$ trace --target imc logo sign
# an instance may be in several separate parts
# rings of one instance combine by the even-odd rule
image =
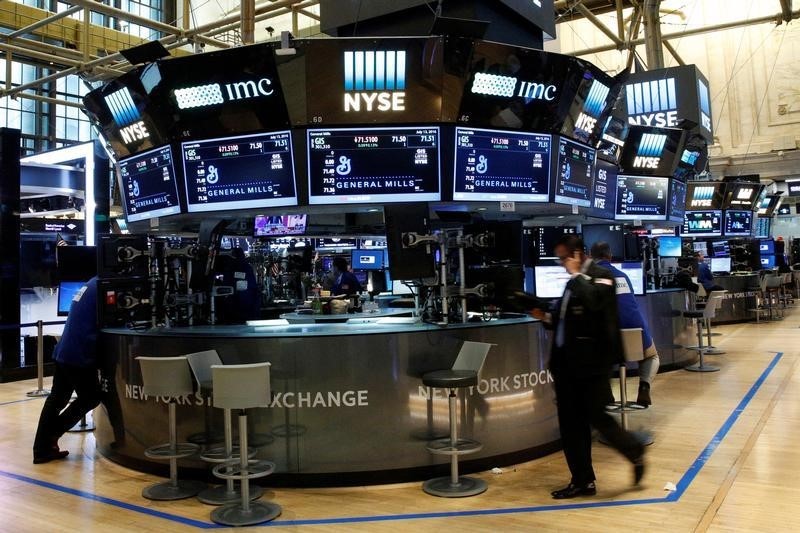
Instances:
[[[708,87],[702,80],[698,79],[698,94],[700,109],[701,126],[711,133],[710,102],[710,95]]]
[[[222,104],[228,102],[272,95],[274,91],[271,80],[267,78],[262,78],[256,81],[251,80],[226,83],[224,87],[217,83],[202,85],[174,90],[174,96],[179,109],[190,109]]]
[[[486,73],[476,73],[473,82],[471,89],[472,93],[489,96],[506,97],[519,97],[528,100],[542,100],[551,101],[555,100],[557,89],[555,85],[548,85],[540,83],[519,80],[515,77],[505,76]]]
[[[402,50],[392,51],[344,51],[344,112],[405,111],[406,67],[406,51]]]
[[[664,79],[628,84],[626,88],[627,107],[630,124],[663,127],[676,127],[678,122],[675,78]]]
[[[667,135],[653,134],[646,133],[642,135],[633,164],[633,168],[657,169],[660,163],[663,150],[667,139]]]
[[[691,203],[691,207],[711,207],[713,198],[715,191],[715,186],[696,186],[693,191],[693,197]]]
[[[602,113],[606,106],[606,100],[611,89],[600,82],[594,80],[591,85],[582,110],[576,122],[576,128],[580,129],[590,134],[594,131],[598,119]]]
[[[150,135],[146,127],[127,87],[124,87],[104,97],[105,102],[108,107],[115,123],[119,128],[119,133],[124,143],[129,144],[149,137]]]

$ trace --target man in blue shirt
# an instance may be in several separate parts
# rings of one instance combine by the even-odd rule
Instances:
[[[600,241],[594,244],[591,249],[591,257],[597,261],[599,265],[611,271],[615,279],[617,302],[620,328],[624,329],[633,328],[641,328],[644,354],[644,358],[639,365],[639,389],[636,403],[645,407],[651,405],[650,388],[659,368],[660,362],[659,356],[647,324],[640,311],[634,295],[631,282],[626,274],[612,265],[610,261],[612,257],[611,249],[608,243]]]
[[[353,273],[349,271],[347,261],[342,257],[336,257],[333,262],[334,283],[331,290],[332,296],[357,294],[361,292],[362,288],[360,283]]]
[[[704,260],[703,252],[696,252],[695,256],[698,266],[698,282],[703,286],[707,293],[717,290],[723,290],[725,289],[715,284],[712,272],[709,265]]]
[[[61,338],[54,350],[54,371],[51,391],[45,402],[41,412],[33,447],[33,463],[38,464],[66,457],[69,452],[59,449],[58,440],[68,430],[81,420],[83,416],[99,404],[101,396],[97,364],[97,337],[98,333],[97,316],[97,277],[93,277],[78,292],[73,299]],[[77,398],[67,405],[74,391]]]

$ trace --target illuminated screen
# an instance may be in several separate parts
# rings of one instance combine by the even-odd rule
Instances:
[[[223,138],[182,143],[183,159],[188,209],[189,213],[233,209],[277,207],[298,204],[295,187],[291,135],[289,131]]]
[[[351,256],[351,266],[353,270],[382,270],[384,267],[384,254],[383,250],[353,250]]]
[[[727,236],[750,236],[752,232],[752,224],[753,212],[744,210],[725,210],[725,221],[724,234]]]
[[[73,299],[82,287],[86,285],[86,281],[60,281],[58,288],[58,307],[57,312],[59,316],[65,316],[69,312]]]
[[[308,130],[309,204],[382,203],[416,201],[437,201],[441,199],[440,180],[439,127],[401,127],[397,128],[353,128]]]
[[[685,212],[687,185],[684,183],[674,178],[670,180],[670,198],[668,216],[668,220],[676,222],[682,222]]]
[[[681,257],[682,253],[681,238],[677,236],[663,236],[658,238],[659,248],[659,257]]]
[[[713,257],[730,257],[730,248],[729,244],[727,240],[723,241],[713,241],[711,244],[712,253]],[[702,253],[706,253],[705,249]]]
[[[549,198],[548,193],[552,137],[549,135],[478,129],[456,128],[456,151],[454,175],[454,200],[513,201],[547,202]]]
[[[538,265],[534,267],[535,289],[535,295],[540,298],[561,298],[567,283],[571,278],[570,274],[561,266],[552,266]]]
[[[689,211],[685,214],[682,234],[692,236],[722,236],[722,212],[718,210],[712,210],[710,211]]]
[[[301,215],[290,215],[276,216],[256,215],[254,223],[254,236],[297,235],[301,235],[305,233],[307,224],[307,215],[303,214]]]
[[[119,161],[120,188],[122,195],[127,221],[131,222],[180,213],[180,204],[172,157],[172,152],[169,146],[160,148],[142,153],[136,156]]]
[[[764,269],[770,269],[775,268],[775,264],[776,264],[774,255],[766,256],[761,255],[760,259],[761,267]]]
[[[618,172],[617,165],[598,159],[595,166],[595,173],[591,209],[588,215],[600,218],[614,219],[616,198],[616,180]]]
[[[596,150],[567,139],[559,138],[554,190],[554,203],[577,205],[583,207],[591,207],[593,187],[593,178]]]
[[[686,208],[691,209],[721,209],[723,201],[723,184],[718,182],[689,182],[688,184]]]
[[[636,295],[641,295],[645,294],[645,275],[643,266],[641,262],[612,262],[611,264],[628,276],[632,286],[633,293]]]
[[[759,250],[762,255],[774,255],[775,251],[774,240],[769,239],[759,241]]]
[[[726,272],[726,273],[731,271],[731,257],[715,257],[711,259],[711,263],[710,268],[712,272]]]
[[[669,178],[629,176],[618,175],[617,180],[617,197],[615,218],[619,220],[666,220]]]
[[[747,182],[745,183],[728,183],[725,193],[725,198],[722,207],[728,209],[752,210],[760,195],[763,185]]]

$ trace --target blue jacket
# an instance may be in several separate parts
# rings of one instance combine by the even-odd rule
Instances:
[[[63,365],[86,368],[97,366],[97,338],[98,334],[97,317],[97,277],[93,277],[87,283],[75,296],[71,305],[61,338],[54,350],[53,359]]]
[[[713,275],[710,268],[708,264],[704,262],[698,262],[698,282],[708,291],[710,291],[714,285]]]
[[[619,325],[620,329],[637,328],[642,328],[643,332],[643,347],[647,349],[653,342],[648,326],[639,309],[635,297],[630,280],[626,274],[613,266],[607,261],[598,261],[599,265],[611,271],[615,278]]]
[[[362,287],[360,283],[353,273],[346,271],[341,274],[336,280],[331,290],[332,295],[343,295],[356,294],[362,292]]]

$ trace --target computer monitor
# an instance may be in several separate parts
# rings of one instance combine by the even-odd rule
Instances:
[[[412,288],[403,281],[401,280],[392,280],[392,292],[394,295],[413,294]]]
[[[540,298],[560,298],[563,294],[567,283],[571,278],[570,274],[561,266],[537,265],[534,267],[535,289],[535,295]]]
[[[731,270],[731,257],[711,257],[711,263],[710,268],[712,272],[717,273],[729,273]]]
[[[773,239],[765,239],[760,241],[759,242],[759,251],[761,255],[775,255],[775,244]]]
[[[681,238],[677,236],[662,236],[658,238],[659,248],[659,257],[681,257],[682,253]]]
[[[702,241],[698,242],[694,242],[693,245],[693,251],[702,253],[704,256],[709,254],[708,253],[708,246],[706,242],[705,241]]]
[[[628,276],[632,286],[633,293],[636,295],[645,295],[645,274],[642,262],[634,261],[629,262],[612,262],[611,264]]]
[[[730,257],[730,248],[729,244],[727,240],[723,241],[712,241],[711,246],[712,252],[712,256],[717,258],[722,257]]]
[[[384,255],[383,250],[353,250],[351,254],[351,265],[354,270],[382,270],[384,267]]]
[[[60,281],[58,287],[58,297],[57,316],[67,316],[70,310],[71,305],[74,298],[81,288],[86,285],[86,280],[82,281]]]
[[[760,257],[761,269],[771,269],[775,268],[776,264],[774,255],[763,255]]]

